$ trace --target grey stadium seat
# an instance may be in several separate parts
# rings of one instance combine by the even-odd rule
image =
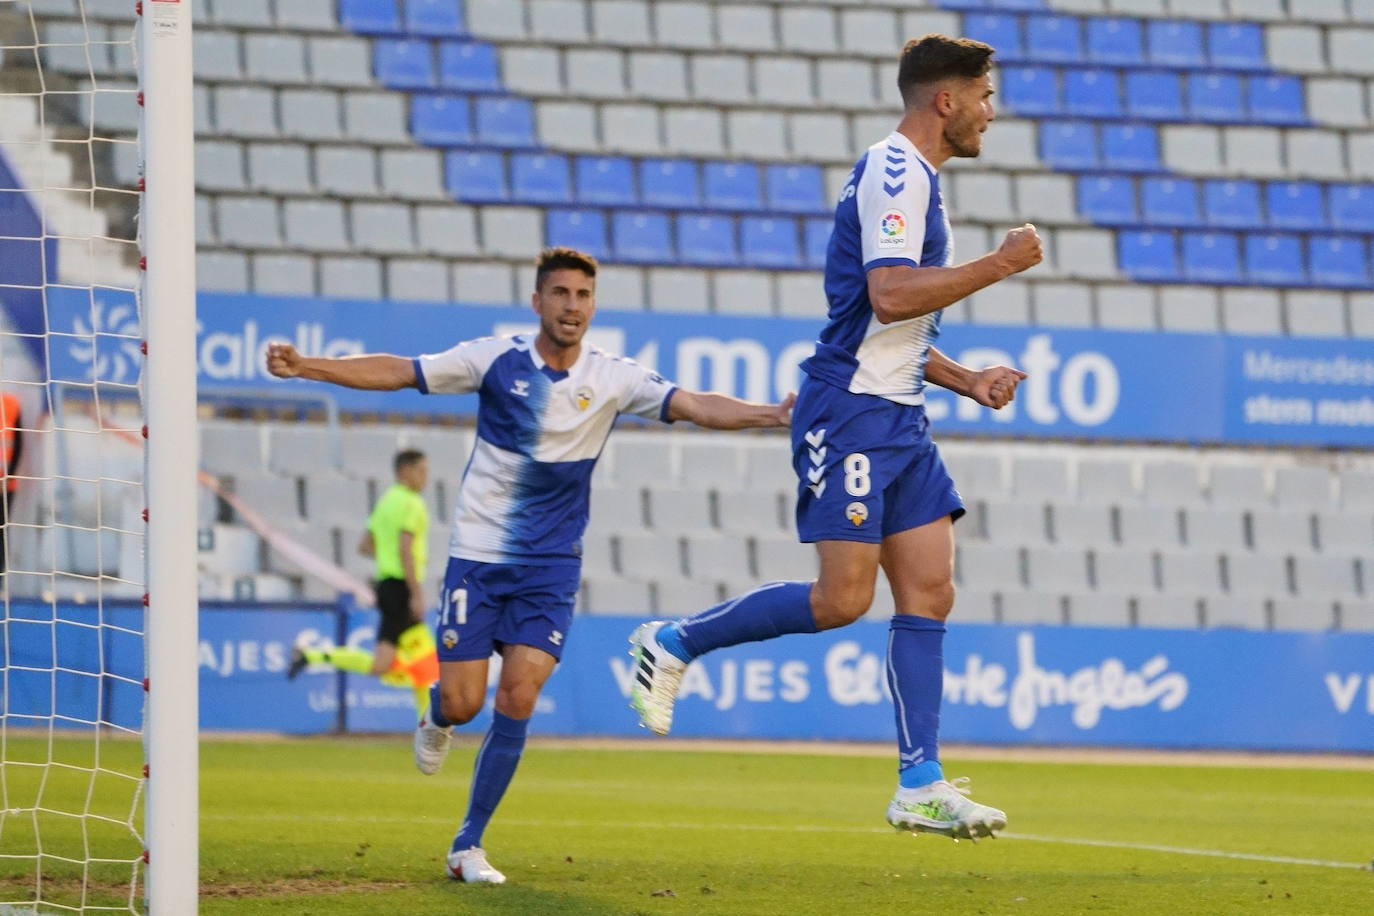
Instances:
[[[1313,467],[1279,468],[1275,473],[1275,501],[1280,509],[1289,510],[1305,509],[1322,510],[1330,508],[1334,505],[1333,494],[1334,477],[1327,469]]]
[[[377,181],[375,156],[371,148],[346,146],[320,146],[315,151],[315,172],[316,182],[322,192],[353,197],[373,196],[379,193]]]
[[[1072,491],[1069,467],[1066,460],[1055,458],[1015,458],[1011,464],[1012,494],[1018,499],[1065,500],[1072,498]]]
[[[685,544],[688,568],[692,578],[702,581],[719,582],[734,580],[748,579],[752,574],[747,543],[742,538],[724,536],[716,534],[688,534],[685,539]]]
[[[957,595],[953,613],[960,625],[968,623],[989,624],[997,622],[997,603],[994,593],[974,588],[961,588]]]
[[[1080,550],[1071,550],[1057,547],[1031,547],[1026,549],[1026,563],[1028,587],[1035,592],[1061,594],[1067,592],[1080,592],[1088,588],[1088,559],[1086,553]]]
[[[367,518],[370,512],[367,481],[336,474],[314,473],[305,476],[305,515],[312,526],[355,525]]]
[[[337,21],[335,17],[332,0],[275,0],[275,20],[277,25],[282,28],[310,31],[331,31],[337,28]]]
[[[268,88],[244,86],[222,86],[214,89],[214,120],[216,132],[229,136],[272,138],[278,134],[275,110],[275,92]]]
[[[648,3],[643,0],[594,0],[590,5],[595,39],[599,44],[612,45],[646,46],[652,44]]]
[[[196,182],[200,189],[214,191],[234,191],[243,190],[245,186],[245,175],[242,146],[238,143],[212,140],[201,140],[195,144]]]
[[[467,24],[469,31],[475,36],[482,38],[505,39],[522,39],[526,36],[525,23],[525,4],[518,0],[468,0],[466,4]]]
[[[604,532],[588,530],[582,540],[582,560],[584,576],[601,577],[618,577],[615,565],[615,536]]]
[[[764,51],[776,49],[777,44],[777,34],[773,8],[761,5],[717,6],[717,32],[720,46],[725,49],[747,51]]]
[[[328,297],[381,300],[383,285],[380,262],[370,258],[354,257],[326,257],[319,260],[320,288],[321,295]]]
[[[1267,629],[1269,614],[1262,597],[1236,597],[1210,596],[1203,601],[1203,618],[1205,626],[1210,629],[1215,628]]]
[[[714,37],[712,25],[711,7],[703,3],[655,3],[654,8],[654,22],[657,44],[670,47],[708,49],[714,46]]]
[[[1054,543],[1090,547],[1101,547],[1112,544],[1115,539],[1113,528],[1112,510],[1106,506],[1067,504],[1060,504],[1051,506],[1051,527]]]
[[[654,612],[659,615],[684,616],[700,612],[717,604],[722,599],[719,583],[695,580],[678,580],[668,579],[652,582],[652,590],[655,598],[654,605]]]
[[[369,44],[364,40],[348,37],[310,37],[308,45],[308,56],[312,82],[318,85],[347,88],[372,86],[372,57]]]
[[[278,103],[282,136],[292,139],[319,140],[335,140],[343,137],[339,97],[337,93],[325,90],[311,89],[283,89],[279,94]]]
[[[1349,599],[1356,595],[1358,579],[1356,567],[1358,561],[1349,557],[1327,556],[1294,557],[1294,581],[1296,594],[1305,598]]]
[[[263,253],[259,252],[251,256],[252,266],[253,290],[261,294],[282,295],[313,296],[317,292],[314,260],[306,255]]]
[[[349,248],[343,204],[338,201],[318,199],[286,200],[283,205],[283,220],[287,245],[310,251],[343,251]]]
[[[686,55],[651,51],[637,51],[628,55],[629,93],[636,98],[664,101],[687,101],[690,96],[688,84]]]
[[[1021,593],[1011,592],[1001,594],[1001,617],[1003,625],[1063,625],[1066,621],[1064,602],[1061,596],[1034,592]]]
[[[1129,592],[1137,595],[1157,591],[1154,556],[1150,553],[1142,550],[1128,550],[1097,549],[1092,553],[1092,569],[1095,589],[1105,592]]]
[[[1319,514],[1317,518],[1317,535],[1322,554],[1353,556],[1374,555],[1374,517],[1367,513],[1345,514],[1328,512]]]
[[[248,261],[246,256],[241,253],[208,251],[203,250],[197,253],[196,264],[198,289],[221,292],[246,292],[250,290]]]
[[[233,491],[250,509],[271,520],[296,521],[300,518],[297,482],[293,479],[273,476],[241,473],[234,476]]]
[[[213,20],[216,24],[257,27],[269,27],[273,24],[269,6],[269,0],[214,0],[211,10]]]
[[[300,84],[308,81],[305,43],[302,38],[290,35],[250,34],[244,38],[245,76],[250,80],[278,84]]]
[[[793,538],[778,537],[772,538],[759,537],[754,540],[755,571],[758,579],[763,582],[783,580],[809,580],[817,578],[819,563],[814,546],[809,544],[800,544]]]
[[[1173,595],[1205,595],[1221,593],[1220,560],[1217,555],[1209,553],[1180,553],[1162,550],[1158,555],[1161,591]]]
[[[1305,555],[1315,550],[1313,517],[1308,513],[1294,512],[1273,512],[1262,510],[1256,510],[1250,513],[1250,528],[1253,547],[1260,552],[1272,554],[1290,554]]]
[[[666,538],[660,535],[640,533],[626,533],[619,537],[619,562],[621,574],[627,577],[648,581],[659,581],[685,578],[679,541],[674,538]]]
[[[380,170],[382,178],[382,187],[388,196],[414,200],[441,200],[447,197],[444,189],[440,154],[436,151],[414,149],[410,150],[383,150],[380,155]]]
[[[236,197],[219,199],[216,206],[218,233],[220,240],[226,244],[247,248],[271,248],[282,244],[276,202],[270,198]]]
[[[1202,492],[1197,466],[1187,461],[1146,461],[1143,466],[1143,499],[1148,503],[1175,506],[1186,506],[1194,504],[1201,499]]]
[[[1019,590],[1023,589],[1022,562],[1020,550],[1002,546],[975,544],[965,544],[956,551],[956,574],[959,585],[988,590]]]
[[[1269,494],[1263,470],[1257,466],[1241,465],[1214,465],[1211,470],[1208,489],[1209,500],[1215,505],[1244,507],[1265,505],[1269,503]]]
[[[410,208],[405,204],[378,203],[354,203],[350,205],[350,238],[355,248],[363,251],[387,254],[402,254],[414,251],[415,246]]]
[[[420,250],[428,253],[457,255],[477,251],[476,213],[471,208],[450,204],[432,206],[420,205],[415,210],[417,245]],[[504,287],[509,290],[509,281]],[[494,301],[507,301],[503,298]]]
[[[1259,598],[1285,596],[1290,594],[1288,563],[1283,558],[1269,555],[1230,553],[1225,556],[1227,592],[1234,596],[1255,597]]]
[[[1180,628],[1190,629],[1199,627],[1201,622],[1201,602],[1195,597],[1167,595],[1150,595],[1136,597],[1136,624],[1141,627]]]
[[[648,490],[648,517],[651,529],[660,533],[679,533],[711,531],[713,526],[708,492],[698,489],[676,489],[656,488],[651,486]]]
[[[769,537],[776,537],[787,533],[791,527],[791,502],[785,503],[774,491],[734,490],[720,489],[716,493],[717,519],[722,532]]]
[[[193,64],[195,77],[200,80],[231,82],[242,80],[243,74],[239,37],[236,32],[195,29],[193,36]]]
[[[1181,545],[1181,511],[1171,507],[1152,505],[1124,505],[1117,508],[1117,521],[1120,540],[1125,547],[1155,547],[1167,549]]]
[[[1007,491],[1002,460],[990,449],[980,448],[977,452],[967,448],[953,449],[947,448],[942,450],[942,457],[961,494],[967,499],[978,499],[995,500],[1005,498]]]
[[[358,478],[375,478],[382,481],[388,481],[392,478],[394,454],[399,450],[397,437],[394,429],[351,428],[343,430],[341,435],[342,471]],[[432,470],[439,462],[431,462]]]
[[[1273,628],[1284,630],[1311,630],[1323,631],[1335,628],[1335,606],[1330,600],[1322,600],[1281,598],[1272,602]]]
[[[273,471],[286,475],[298,475],[304,477],[338,468],[341,451],[339,433],[326,427],[319,427],[288,425],[268,426],[268,443],[269,465]]]
[[[430,259],[411,259],[393,258],[386,263],[386,298],[395,301],[405,301],[452,302],[449,284],[449,271],[446,264]]]
[[[592,614],[613,615],[644,616],[652,607],[652,600],[648,583],[616,577],[607,577],[599,575],[590,575],[583,578],[584,601],[579,610]]]
[[[741,486],[743,479],[742,454],[733,442],[714,439],[702,442],[694,441],[682,442],[679,451],[683,482],[693,487],[729,488]]]
[[[1127,595],[1107,593],[1078,593],[1066,595],[1067,622],[1077,626],[1116,627],[1132,626],[1131,600]]]
[[[984,531],[988,540],[994,543],[1018,545],[1024,544],[1033,545],[1043,544],[1047,540],[1045,508],[1043,504],[1028,502],[986,502],[983,508]]]
[[[1186,508],[1183,513],[1186,542],[1192,549],[1216,551],[1220,550],[1243,549],[1247,544],[1244,512],[1238,509]]]
[[[254,190],[280,194],[303,195],[312,193],[309,150],[304,145],[275,143],[253,143],[248,147],[249,179]]]
[[[1357,632],[1374,632],[1374,601],[1357,601],[1352,600],[1339,602],[1339,611],[1340,629],[1344,631]]]
[[[1374,510],[1374,472],[1354,470],[1340,472],[1340,506],[1346,511],[1367,511]]]
[[[406,123],[406,110],[403,96],[396,94],[374,93],[349,93],[344,98],[344,121],[349,139],[381,144],[407,145],[411,142]]]

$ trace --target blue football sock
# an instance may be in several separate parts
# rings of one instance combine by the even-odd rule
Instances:
[[[508,787],[519,763],[525,743],[529,719],[512,719],[495,710],[491,726],[475,760],[468,811],[451,847],[453,852],[481,845],[482,835]]]
[[[659,639],[666,649],[683,661],[687,661],[713,650],[748,642],[764,640],[791,633],[813,633],[817,630],[810,604],[810,594],[813,583],[789,581],[770,583],[660,630]]]
[[[888,651],[887,677],[895,708],[899,759],[899,779],[901,787],[914,788],[943,779],[939,761],[938,736],[943,684],[943,640],[946,629],[942,621],[911,615],[896,615],[891,620]]]
[[[440,682],[436,681],[430,688],[430,702],[429,713],[431,723],[442,728],[451,726],[451,722],[443,716],[440,687]]]

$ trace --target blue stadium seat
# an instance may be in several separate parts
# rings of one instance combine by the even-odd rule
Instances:
[[[746,209],[759,209],[761,205],[761,191],[757,166],[747,163],[725,162],[709,162],[704,165],[703,174],[704,206],[711,208],[731,210]]]
[[[1310,274],[1312,282],[1320,285],[1339,287],[1366,286],[1370,280],[1367,245],[1356,236],[1312,236],[1309,240],[1309,254]]]
[[[1129,276],[1138,280],[1153,281],[1170,281],[1178,278],[1178,261],[1175,240],[1172,233],[1165,231],[1146,230],[1142,231],[1126,231],[1118,233],[1118,258],[1120,268]]]
[[[1193,119],[1210,122],[1244,122],[1246,118],[1240,78],[1232,74],[1216,73],[1195,73],[1188,76],[1188,111]]]
[[[395,0],[338,0],[339,19],[345,29],[361,34],[397,34],[401,32],[401,27]]]
[[[1204,209],[1207,223],[1214,227],[1254,228],[1263,226],[1258,186],[1252,181],[1213,180],[1205,182],[1203,187]]]
[[[1130,116],[1155,120],[1181,120],[1183,113],[1182,96],[1179,76],[1170,71],[1128,71],[1125,76],[1126,108]]]
[[[1269,225],[1276,228],[1308,230],[1324,229],[1327,225],[1322,189],[1318,184],[1311,182],[1270,182],[1265,190]]]
[[[1158,134],[1154,128],[1146,125],[1110,124],[1103,126],[1101,133],[1101,163],[1104,168],[1122,171],[1147,172],[1160,170]]]
[[[1144,62],[1140,21],[1124,18],[1089,18],[1087,22],[1086,41],[1088,59],[1096,63],[1115,64],[1138,64]]]
[[[1189,280],[1220,283],[1238,283],[1242,278],[1238,240],[1234,234],[1215,232],[1184,232],[1181,238],[1183,275]]]
[[[408,34],[444,37],[461,36],[464,32],[461,0],[405,0],[405,24]]]
[[[604,258],[607,252],[605,215],[599,210],[590,210],[550,209],[547,214],[546,229],[546,244],[550,246],[567,246],[589,253],[598,258]]]
[[[435,87],[435,78],[431,43],[423,40],[399,39],[379,39],[374,42],[374,74],[382,85],[392,89],[415,90],[429,89]]]
[[[472,141],[472,128],[468,98],[460,95],[433,95],[424,94],[411,96],[411,133],[421,143],[439,146],[455,146],[466,145]]]
[[[583,156],[576,160],[576,196],[579,202],[615,206],[631,206],[637,203],[632,162],[627,158],[616,157]]]
[[[1260,123],[1279,125],[1296,125],[1306,123],[1304,96],[1302,78],[1291,76],[1250,77],[1247,88],[1249,112],[1250,118]]]
[[[1091,222],[1102,225],[1123,225],[1138,222],[1134,185],[1130,178],[1115,176],[1080,176],[1077,183],[1077,207],[1080,214]]]
[[[643,204],[668,208],[687,207],[696,207],[700,205],[699,175],[696,163],[688,160],[674,159],[645,159],[640,162],[639,168],[641,197]]]
[[[674,259],[667,215],[657,213],[618,212],[612,218],[612,240],[613,256],[615,260],[634,263],[671,263]]]
[[[1072,63],[1083,59],[1082,32],[1079,21],[1076,17],[1061,15],[1026,16],[1025,29],[1025,53],[1028,58],[1038,61]]]
[[[1199,23],[1174,19],[1150,20],[1147,26],[1147,41],[1150,61],[1157,64],[1180,67],[1203,67],[1207,63],[1203,40],[1202,27]]]
[[[1143,222],[1150,225],[1188,227],[1201,225],[1196,184],[1192,180],[1169,178],[1147,178],[1141,182],[1141,205]]]
[[[567,159],[560,155],[539,153],[513,155],[510,163],[512,199],[521,202],[540,204],[566,203],[573,199],[572,188]]]
[[[800,267],[800,256],[797,223],[791,218],[747,217],[740,220],[740,244],[744,265],[755,267],[788,269]]]
[[[1336,229],[1368,232],[1374,232],[1374,188],[1369,185],[1347,184],[1336,184],[1329,187],[1331,223]]]
[[[1245,254],[1246,274],[1251,282],[1289,286],[1306,284],[1307,278],[1303,265],[1301,241],[1297,235],[1277,234],[1249,234],[1245,240]]]
[[[1081,117],[1118,117],[1121,113],[1121,92],[1115,70],[1093,68],[1089,69],[1069,68],[1063,73],[1063,105],[1065,113]]]
[[[478,97],[476,101],[476,136],[478,142],[497,146],[528,147],[535,145],[532,105],[528,100],[508,97]]]
[[[486,42],[442,42],[440,49],[440,84],[446,88],[476,92],[496,92],[502,89],[499,67],[494,47]]]
[[[739,263],[739,255],[735,237],[734,219],[727,216],[687,214],[678,216],[676,223],[679,261],[685,264],[731,266]]]
[[[829,218],[815,218],[806,220],[804,227],[804,253],[806,266],[817,269],[824,268],[827,250],[833,230],[834,220]]]
[[[1246,70],[1266,71],[1269,67],[1265,52],[1263,27],[1255,23],[1236,23],[1216,22],[1209,25],[1208,34],[1209,57],[1212,66]]]
[[[1015,15],[990,12],[985,13],[971,13],[963,17],[962,34],[967,37],[990,44],[996,49],[998,60],[1016,60],[1024,56],[1020,21]]]
[[[504,157],[499,153],[485,152],[451,151],[446,158],[446,182],[449,193],[456,200],[481,203],[502,202],[509,200],[509,192],[506,185]]]
[[[1046,163],[1055,168],[1072,170],[1096,168],[1099,164],[1096,133],[1090,123],[1078,121],[1053,121],[1040,124],[1040,156]]]
[[[822,170],[817,166],[802,165],[798,166],[770,165],[766,170],[767,204],[770,209],[788,212],[811,213],[824,211],[826,207],[824,195]]]
[[[1052,68],[1039,66],[1002,67],[1001,82],[1003,101],[1007,108],[1019,115],[1038,116],[1058,114],[1060,110],[1056,74]]]

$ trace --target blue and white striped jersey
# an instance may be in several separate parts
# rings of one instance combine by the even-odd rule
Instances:
[[[629,359],[617,357],[584,343],[578,359],[568,371],[551,370],[535,350],[531,335],[468,340],[442,353],[420,356],[414,360],[418,389],[425,394],[478,392],[477,438],[459,489],[450,544],[451,556],[483,562],[546,565],[578,563],[587,520],[592,470],[619,413],[666,420],[674,385]]]
[[[939,334],[941,311],[885,325],[876,320],[867,291],[867,271],[887,265],[946,267],[954,261],[949,225],[939,188],[938,174],[903,134],[895,132],[873,146],[856,164],[837,205],[834,227],[827,251],[825,277],[829,322],[821,334],[816,353],[801,365],[808,374],[854,393],[874,394],[902,404],[921,404],[924,400],[924,371],[930,348]]]

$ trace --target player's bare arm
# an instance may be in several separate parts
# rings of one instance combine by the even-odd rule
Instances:
[[[974,400],[981,405],[995,409],[1001,409],[1013,400],[1017,386],[1027,375],[1024,371],[1001,365],[976,370],[956,362],[932,346],[925,371],[925,377],[927,381]]]
[[[291,344],[269,344],[267,355],[267,371],[279,378],[298,378],[325,382],[355,389],[391,391],[417,386],[413,362],[408,358],[385,354],[368,354],[338,358],[309,357],[301,355]]]
[[[680,389],[672,394],[667,413],[669,420],[686,420],[705,428],[728,430],[751,428],[784,427],[790,425],[790,414],[796,395],[790,394],[779,404],[759,404],[722,395],[684,391]]]
[[[1009,231],[997,250],[967,263],[951,267],[925,267],[889,266],[875,268],[867,273],[868,295],[875,315],[882,324],[918,317],[942,309],[994,283],[1034,266],[1043,260],[1042,243],[1034,226],[1028,223]]]
[[[356,549],[360,555],[366,557],[374,557],[376,554],[375,543],[371,532],[367,531],[361,538]]]
[[[414,622],[422,622],[425,616],[425,599],[414,556],[415,535],[407,530],[400,533],[399,550],[409,594],[409,606],[411,617]]]

